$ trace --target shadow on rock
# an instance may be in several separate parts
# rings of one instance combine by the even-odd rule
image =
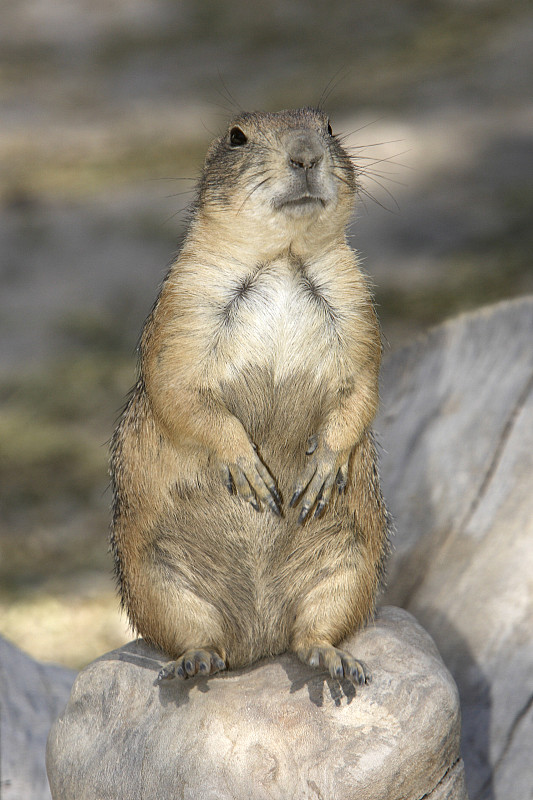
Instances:
[[[453,675],[459,690],[462,715],[462,726],[461,749],[465,767],[466,782],[470,800],[496,800],[494,789],[490,753],[490,739],[492,716],[491,684],[489,678],[474,657],[468,643],[446,616],[440,610],[428,608],[423,612],[418,612],[419,621],[432,633],[445,663]]]
[[[291,683],[290,694],[296,693],[306,686],[310,700],[315,706],[320,707],[324,706],[326,686],[330,697],[336,706],[341,706],[345,699],[348,705],[356,697],[356,688],[349,680],[339,680],[331,677],[327,672],[321,672],[315,669],[311,668],[302,675],[303,666],[299,660],[286,655],[279,661]]]

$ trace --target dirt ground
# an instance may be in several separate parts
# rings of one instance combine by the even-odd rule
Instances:
[[[0,631],[36,657],[78,667],[131,636],[118,611],[107,548],[109,505],[106,443],[135,372],[134,348],[142,323],[177,247],[201,162],[209,141],[238,108],[274,110],[324,102],[335,131],[347,134],[356,164],[363,170],[363,190],[350,236],[373,282],[387,351],[405,344],[442,319],[489,302],[533,291],[531,212],[533,208],[533,9],[527,1],[441,0],[359,3],[278,0],[272,4],[147,0],[23,0],[5,7],[0,35],[0,399]]]

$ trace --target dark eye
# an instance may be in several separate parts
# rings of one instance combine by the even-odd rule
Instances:
[[[333,133],[332,128],[330,123],[328,121],[327,131],[330,136],[333,136]]]
[[[233,147],[237,147],[242,146],[246,144],[248,140],[246,136],[242,130],[238,127],[233,127],[230,131],[230,145]]]

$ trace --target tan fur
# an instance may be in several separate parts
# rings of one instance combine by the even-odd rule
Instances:
[[[371,426],[377,407],[381,343],[372,301],[355,255],[346,243],[345,232],[356,192],[356,176],[347,154],[327,130],[328,121],[320,111],[305,109],[294,112],[243,114],[230,124],[247,136],[246,144],[232,144],[229,131],[209,148],[186,241],[165,282],[144,329],[140,347],[140,376],[113,438],[111,468],[115,500],[112,541],[121,596],[132,624],[145,638],[176,659],[188,651],[211,649],[233,668],[292,648],[312,664],[311,648],[334,645],[367,620],[372,613],[387,546],[387,516],[379,488]],[[315,517],[321,487],[327,503]],[[332,481],[347,479],[345,492],[338,492]],[[296,508],[288,504],[296,491]]]

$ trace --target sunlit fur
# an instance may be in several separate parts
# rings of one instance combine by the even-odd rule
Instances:
[[[321,111],[303,109],[275,114],[257,113],[239,115],[209,148],[184,245],[166,279],[141,337],[139,378],[113,437],[111,467],[114,495],[112,544],[121,599],[135,630],[174,659],[190,649],[211,647],[233,668],[291,649],[300,653],[317,644],[335,644],[371,617],[387,548],[387,515],[380,492],[371,426],[377,407],[381,343],[372,301],[354,252],[347,246],[345,234],[356,192],[356,173],[348,156],[328,128],[328,120]],[[296,487],[304,491],[310,462],[332,475],[347,464],[348,483],[344,492],[334,491],[319,519],[310,511],[302,525],[300,504],[288,506]],[[256,497],[259,512],[238,491],[231,494],[223,475],[253,469],[256,452],[275,480],[281,499],[281,517],[269,510],[270,492]],[[304,172],[288,162],[287,152],[296,146],[319,153],[320,163]],[[246,144],[232,147],[229,133],[236,125],[246,135]],[[304,180],[308,181],[310,199],[298,200]],[[318,443],[314,454],[305,455],[311,435]]]

